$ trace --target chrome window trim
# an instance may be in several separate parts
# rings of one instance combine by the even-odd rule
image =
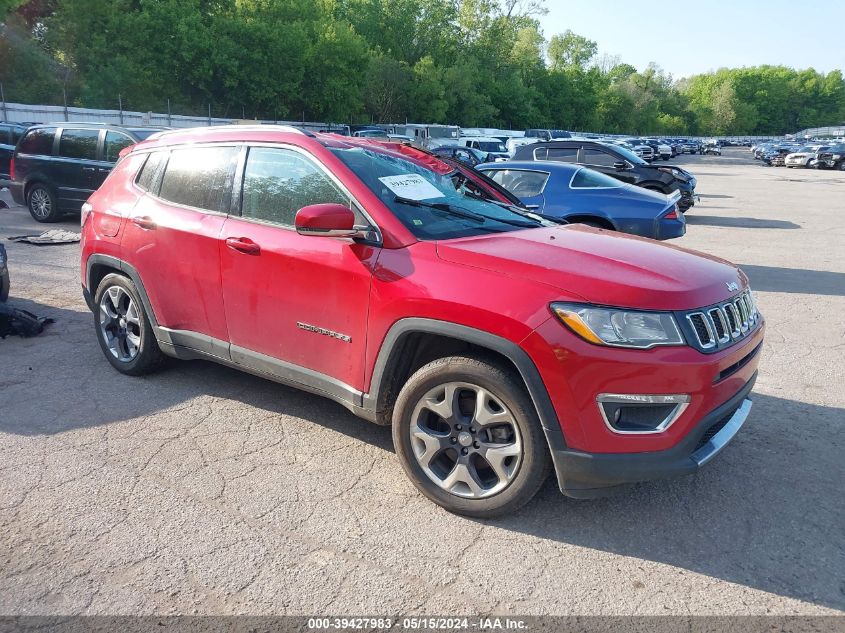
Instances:
[[[603,420],[608,429],[615,434],[622,435],[652,435],[664,432],[678,420],[691,402],[691,396],[687,394],[634,394],[600,393],[596,398],[597,405]],[[660,424],[653,429],[647,430],[621,430],[614,428],[607,418],[604,409],[601,405],[605,402],[619,404],[629,403],[648,404],[675,404],[675,407]]]

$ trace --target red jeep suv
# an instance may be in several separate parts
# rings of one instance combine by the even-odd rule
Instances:
[[[406,145],[325,135],[276,126],[237,126],[164,132],[126,149],[110,176],[83,207],[81,278],[103,354],[118,371],[135,376],[158,368],[166,357],[211,360],[330,398],[367,420],[391,427],[397,455],[408,476],[424,495],[450,511],[480,518],[512,511],[532,498],[553,466],[562,493],[577,498],[595,497],[625,484],[694,472],[717,454],[735,435],[747,417],[765,328],[743,273],[728,262],[653,241],[578,225],[561,226],[518,205],[492,182],[468,168]]]

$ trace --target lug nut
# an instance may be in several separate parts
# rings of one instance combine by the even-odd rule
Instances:
[[[479,442],[474,442],[473,446],[477,449],[481,447],[480,446]]]
[[[457,439],[454,437],[451,438],[451,443],[453,444],[457,442]]]
[[[456,425],[456,427],[455,427],[457,431],[461,431],[462,429],[462,425]]]
[[[462,450],[462,454],[465,455],[469,454],[468,453],[468,449],[467,448],[463,448]]]

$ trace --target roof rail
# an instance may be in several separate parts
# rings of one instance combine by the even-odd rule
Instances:
[[[229,124],[225,125],[203,126],[188,128],[177,128],[160,131],[158,138],[175,134],[182,132],[193,131],[193,132],[202,131],[229,130],[233,129],[255,131],[259,130],[264,131],[276,131],[290,133],[296,133],[315,138],[315,134],[309,130],[289,125],[263,124],[248,125]]]

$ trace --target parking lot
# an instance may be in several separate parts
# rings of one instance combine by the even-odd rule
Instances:
[[[561,496],[552,479],[520,513],[488,522],[452,516],[422,497],[404,475],[392,450],[390,431],[358,419],[333,402],[206,362],[183,362],[149,378],[118,375],[103,358],[80,289],[77,246],[34,246],[8,242],[12,305],[56,320],[40,337],[0,339],[0,612],[7,614],[440,614],[820,614],[845,612],[845,508],[843,504],[845,405],[845,172],[760,167],[745,149],[728,149],[722,157],[683,156],[674,161],[696,174],[701,202],[688,213],[688,234],[670,244],[708,252],[742,265],[769,327],[751,415],[734,443],[700,473],[683,479],[645,484],[606,500],[576,501]],[[0,211],[0,238],[45,230],[21,207]],[[74,229],[79,221],[70,219],[56,226]]]

